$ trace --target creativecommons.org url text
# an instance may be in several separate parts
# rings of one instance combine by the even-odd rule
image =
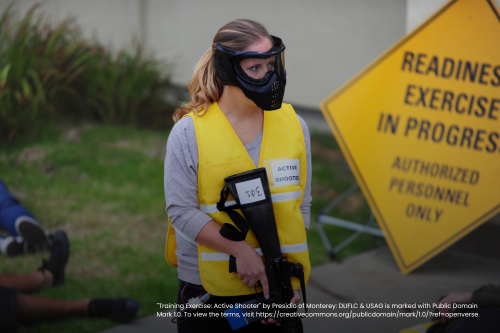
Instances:
[[[329,313],[331,312],[308,313],[286,312],[262,313],[262,315],[267,314],[263,317],[302,317],[300,318],[309,317],[319,317],[342,318],[348,319],[355,318],[383,318],[381,317],[390,318],[432,318],[436,319],[443,315],[448,318],[480,317],[477,312],[463,313],[449,313],[441,314],[436,312],[428,311],[402,312],[398,310],[397,312],[370,312],[366,311],[362,312],[337,312]]]

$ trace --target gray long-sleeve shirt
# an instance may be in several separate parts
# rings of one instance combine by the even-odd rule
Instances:
[[[212,218],[198,209],[198,169],[199,157],[195,130],[193,120],[189,117],[185,117],[175,124],[168,138],[164,169],[164,185],[166,201],[166,208],[173,226],[194,240],[200,231]],[[202,285],[198,265],[198,247],[176,233],[178,268],[178,278],[187,282]],[[309,228],[310,221],[311,189],[311,165],[310,138],[307,126],[303,119],[298,116],[304,135],[306,149],[307,169],[307,177],[303,200],[300,207],[304,220],[305,228]],[[261,130],[257,137],[251,142],[244,146],[255,165],[259,164],[260,153],[263,131]]]

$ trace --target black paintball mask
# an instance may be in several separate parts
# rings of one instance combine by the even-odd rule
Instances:
[[[273,47],[267,52],[235,51],[229,49],[220,44],[217,44],[214,56],[216,72],[218,77],[224,85],[229,85],[238,87],[243,91],[247,98],[251,100],[260,108],[268,111],[280,109],[282,104],[286,82],[285,59],[285,47],[281,39],[271,35],[274,43]]]

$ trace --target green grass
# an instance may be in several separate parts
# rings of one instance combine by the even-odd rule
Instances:
[[[50,288],[38,293],[43,296],[74,300],[95,297],[134,297],[141,302],[140,317],[152,314],[159,310],[156,302],[175,302],[177,290],[177,271],[166,264],[164,257],[164,245],[167,228],[163,183],[163,162],[168,132],[158,132],[114,125],[74,124],[56,125],[48,122],[38,124],[32,135],[13,143],[0,145],[0,176],[22,203],[50,230],[62,229],[67,232],[71,243],[71,255],[67,268],[66,283],[59,288]],[[317,213],[333,199],[352,185],[354,179],[331,134],[316,134],[312,134],[313,167],[313,191],[312,220],[309,238],[311,261],[314,266],[330,261],[313,223]],[[62,320],[21,327],[18,332],[97,332],[115,325],[111,321],[80,318]],[[47,253],[13,258],[0,258],[0,273],[31,273],[37,269]],[[370,210],[359,191],[345,204],[333,211],[331,215],[357,222],[366,222]],[[340,259],[373,247],[379,239],[365,234],[339,253]],[[326,230],[333,245],[337,245],[352,232],[329,225]]]
[[[139,317],[154,313],[158,310],[157,302],[175,302],[178,282],[176,270],[167,265],[163,256],[165,237],[167,228],[163,184],[163,161],[168,133],[139,130],[134,128],[102,125],[81,125],[73,128],[59,129],[50,125],[40,141],[0,147],[0,163],[1,177],[11,190],[22,202],[49,230],[62,229],[67,232],[71,243],[71,254],[67,269],[66,282],[61,288],[50,288],[38,293],[43,296],[67,299],[77,299],[97,297],[134,297],[142,303]],[[111,321],[80,318],[71,319],[21,327],[19,332],[96,332],[114,326]],[[48,253],[12,258],[0,258],[0,273],[26,273],[34,271]],[[64,140],[71,132],[78,142]]]

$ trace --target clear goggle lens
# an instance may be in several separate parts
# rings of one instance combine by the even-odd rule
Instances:
[[[279,53],[271,56],[267,55],[257,56],[241,57],[237,63],[240,74],[250,80],[257,82],[262,81],[267,79],[269,72],[274,71],[278,73],[278,75],[283,76],[285,73],[285,52],[283,51]]]

